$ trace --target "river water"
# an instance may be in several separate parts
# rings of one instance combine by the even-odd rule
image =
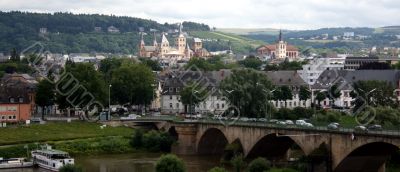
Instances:
[[[157,160],[162,154],[156,153],[130,153],[128,154],[109,154],[105,155],[85,156],[79,156],[75,157],[75,164],[83,167],[86,172],[155,172],[155,164]],[[219,164],[219,158],[214,156],[183,156],[178,156],[184,160],[188,172],[205,172]],[[2,172],[49,172],[43,169],[37,168],[26,168],[24,169],[16,169],[0,170]]]

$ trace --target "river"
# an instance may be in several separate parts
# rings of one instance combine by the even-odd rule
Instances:
[[[86,172],[154,172],[156,160],[162,155],[158,153],[131,153],[127,154],[109,154],[105,155],[85,156],[75,156],[75,164],[83,167]],[[205,172],[219,164],[219,158],[211,156],[183,156],[178,156],[184,160],[188,172]],[[49,172],[43,169],[37,168],[27,168],[25,169],[16,169],[0,170],[2,172]]]

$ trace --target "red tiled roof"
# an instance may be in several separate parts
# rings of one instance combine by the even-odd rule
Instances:
[[[273,45],[266,45],[259,48],[259,50],[266,49],[270,51],[275,51],[276,47],[276,44],[271,44]],[[298,48],[292,45],[287,45],[287,51],[298,51]]]

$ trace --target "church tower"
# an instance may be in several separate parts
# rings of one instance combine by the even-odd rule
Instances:
[[[276,48],[275,57],[281,59],[287,58],[286,57],[287,44],[284,40],[283,42],[282,31],[280,30],[278,41],[277,45],[276,43]]]
[[[143,37],[143,33],[141,33],[141,40],[138,46],[138,53],[139,51],[138,56],[140,57],[144,57],[145,55],[145,51],[144,53],[145,50],[144,49],[145,43]]]
[[[183,34],[182,31],[182,24],[180,24],[179,29],[179,35],[176,39],[175,37],[175,45],[179,52],[179,53],[184,54],[185,54],[186,39]]]
[[[163,57],[164,57],[166,53],[168,53],[170,49],[169,44],[169,42],[166,37],[164,33],[163,32],[160,46],[160,56]]]
[[[156,49],[158,46],[158,44],[156,38],[156,34],[157,33],[153,32],[154,37],[153,44],[153,45]]]

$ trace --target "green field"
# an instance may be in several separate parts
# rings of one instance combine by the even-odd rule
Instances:
[[[228,33],[236,34],[239,35],[256,34],[274,35],[280,34],[279,33],[279,29],[265,28],[218,28],[217,31]]]
[[[108,126],[103,129],[100,128],[100,124],[95,123],[81,122],[64,123],[58,122],[60,123],[51,123],[40,125],[41,124],[36,124],[29,126],[20,126],[4,128],[0,128],[0,133],[2,133],[0,140],[0,146],[17,144],[30,143],[50,141],[57,141],[78,139],[89,138],[93,138],[111,136],[131,136],[133,129],[125,127],[110,127]]]
[[[228,45],[228,41],[229,42],[232,49],[235,53],[239,52],[240,53],[246,53],[254,51],[258,47],[265,44],[265,42],[251,39],[237,35],[228,33],[219,32],[197,31],[193,31],[195,32],[190,32],[190,35],[204,39],[208,39],[217,40],[219,44],[223,44],[224,43]],[[205,45],[209,42],[204,42]]]

